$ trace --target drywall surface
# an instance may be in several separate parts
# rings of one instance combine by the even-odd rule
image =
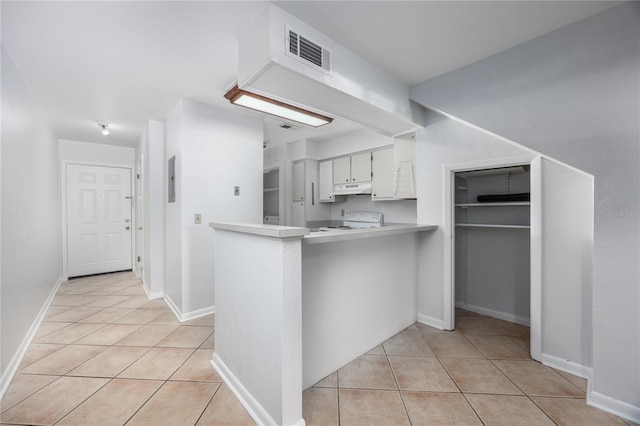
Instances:
[[[640,296],[638,259],[640,255],[640,141],[638,118],[640,114],[640,36],[640,3],[629,2],[557,30],[491,57],[412,87],[412,99],[426,106],[446,112],[595,175],[595,237],[593,311],[593,370],[592,393],[603,397],[601,403],[630,417],[640,415]],[[437,214],[424,204],[418,218]]]
[[[57,144],[46,119],[7,51],[2,45],[1,56],[2,119],[1,142],[1,209],[2,224],[1,237],[1,340],[2,344],[0,353],[3,389],[13,374],[6,369],[18,367],[11,364],[22,345],[29,343],[24,341],[42,309],[60,277],[59,175]]]
[[[61,161],[85,163],[91,163],[99,165],[103,164],[134,167],[135,163],[135,149],[132,148],[108,145],[108,140],[105,140],[105,144],[90,143],[81,141],[76,141],[59,139],[59,157]]]
[[[187,100],[181,100],[167,120],[167,159],[176,154],[176,203],[166,203],[165,230],[165,290],[184,316],[214,307],[214,233],[205,225],[212,221],[262,223],[262,207],[263,133],[261,120],[222,110]],[[201,224],[194,224],[195,213],[201,214]],[[234,186],[240,187],[240,195],[234,196]]]

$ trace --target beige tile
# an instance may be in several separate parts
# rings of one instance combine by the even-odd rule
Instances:
[[[491,359],[531,359],[529,352],[525,351],[522,347],[518,345],[508,336],[495,336],[473,335],[468,335],[467,338],[486,356]]]
[[[482,316],[478,314],[464,309],[459,308],[455,308],[455,317],[457,321],[459,318],[472,317],[480,317]]]
[[[24,368],[22,372],[26,373],[41,374],[64,375],[84,362],[92,358],[99,353],[106,349],[102,346],[69,345],[59,350]]]
[[[206,326],[213,327],[215,324],[215,314],[208,314],[185,322],[184,325]]]
[[[419,322],[418,322],[414,324],[419,331],[420,333],[431,334],[450,334],[454,333],[458,334],[456,332],[439,329]]]
[[[95,295],[115,295],[121,289],[118,287],[98,287],[92,286],[92,290],[88,293],[86,294]]]
[[[2,399],[0,406],[0,412],[3,412],[30,396],[59,378],[59,376],[24,374],[16,374]]]
[[[138,324],[143,325],[154,319],[163,313],[162,310],[156,309],[137,309],[131,313],[124,316],[112,322],[114,323],[129,324]]]
[[[54,424],[79,404],[107,383],[108,379],[67,377],[62,377],[42,389],[16,405],[2,414],[2,423],[39,424]]]
[[[146,309],[159,308],[168,308],[168,306],[166,302],[162,299],[155,299],[149,301],[145,304],[140,307]]]
[[[130,296],[106,295],[105,296],[101,296],[95,300],[94,300],[82,306],[91,306],[107,308],[122,302],[129,299]]]
[[[57,425],[77,425],[81,426],[90,425],[123,425],[160,387],[164,383],[160,381],[116,379],[108,383],[61,420]]]
[[[47,335],[38,339],[37,343],[71,344],[105,326],[102,324],[80,323],[75,323]]]
[[[316,387],[328,387],[330,388],[337,387],[338,381],[337,376],[337,372],[334,372],[328,376],[318,382],[313,386]]]
[[[63,306],[76,307],[84,305],[88,303],[96,300],[99,296],[89,295],[63,295],[65,294],[55,296],[52,302],[52,306]]]
[[[131,296],[126,300],[117,304],[113,307],[128,308],[139,308],[147,304],[149,300],[144,294],[139,296]]]
[[[128,426],[143,425],[156,425],[163,424],[167,425],[190,424],[195,424],[207,406],[220,384],[203,382],[166,382],[156,393],[131,419],[127,424]]]
[[[587,405],[584,399],[559,398],[539,397],[533,397],[532,400],[554,421],[560,426],[569,425],[592,426],[608,425],[612,426],[616,425],[625,426],[629,425],[624,420],[614,415]]]
[[[136,309],[130,308],[106,308],[92,315],[85,317],[78,322],[87,323],[110,323],[132,312]]]
[[[484,359],[466,359],[444,358],[440,360],[458,386],[463,392],[486,393],[519,395],[523,393],[497,368],[493,365],[491,361]]]
[[[94,307],[78,307],[76,308],[70,308],[50,317],[47,317],[47,321],[77,322],[102,310],[102,308]]]
[[[465,395],[469,402],[483,422],[488,425],[504,426],[521,425],[525,426],[542,425],[554,425],[554,422],[526,396],[493,395],[467,394]]]
[[[464,397],[461,393],[443,393],[421,392],[411,392],[403,391],[401,394],[410,418],[412,425],[416,426],[425,425],[441,426],[448,425],[482,425],[482,423]]]
[[[394,378],[386,357],[381,355],[362,355],[338,370],[338,383],[341,388],[385,389],[397,389]]]
[[[500,331],[504,335],[508,336],[519,337],[523,336],[528,338],[530,334],[530,328],[526,326],[498,319],[489,317],[485,317],[486,321]]]
[[[33,343],[29,345],[29,346],[21,362],[20,367],[21,369],[65,347],[65,345],[57,344],[45,344]]]
[[[401,333],[414,332],[419,332],[419,330],[416,324],[412,324],[401,331]]]
[[[131,333],[140,327],[139,325],[121,324],[108,324],[76,342],[77,344],[98,345],[112,345]]]
[[[212,333],[211,335],[207,337],[207,338],[200,347],[200,349],[211,349],[211,350],[215,349],[215,333]]]
[[[587,391],[587,383],[588,385],[587,379],[564,372],[560,370],[555,370],[554,368],[554,372],[555,371],[576,386],[581,390],[586,393]]]
[[[456,330],[461,332],[467,335],[501,335],[502,333],[483,318],[479,317],[464,317],[456,319],[455,326]]]
[[[114,295],[135,296],[141,296],[145,295],[144,289],[134,286],[130,287],[126,287],[124,288],[120,287],[116,288],[116,291],[112,294]]]
[[[243,407],[224,383],[222,383],[213,398],[196,424],[204,426],[247,426],[256,424]]]
[[[149,325],[177,325],[175,326],[181,325],[181,322],[178,320],[173,312],[169,311],[170,312],[165,312],[161,314],[157,317],[147,323]]]
[[[429,346],[436,356],[443,358],[484,358],[484,356],[463,334],[436,334],[425,334],[424,337]]]
[[[531,352],[530,345],[530,338],[528,337],[521,337],[523,336],[518,337],[510,336],[510,337],[514,343],[515,343],[529,353]]]
[[[549,367],[547,367],[535,361],[503,360],[495,360],[495,365],[507,375],[522,391],[531,396],[556,396],[579,397],[585,397],[585,393]]]
[[[140,358],[118,376],[120,378],[128,378],[149,379],[166,380],[179,368],[194,351],[193,349],[173,348],[153,348]]]
[[[211,364],[211,360],[213,352],[212,350],[202,349],[197,349],[187,360],[170,378],[172,380],[195,381],[202,381],[221,382],[221,379]]]
[[[93,288],[89,286],[83,285],[61,285],[57,292],[57,295],[78,295],[89,294],[87,293],[93,294]]]
[[[387,355],[421,356],[435,356],[419,333],[401,333],[394,336],[383,343],[384,348]]]
[[[458,388],[440,362],[437,358],[425,357],[402,357],[390,356],[389,361],[399,387],[402,390],[414,390],[444,392],[459,392]]]
[[[44,321],[50,321],[51,318],[55,317],[60,314],[69,310],[73,308],[70,307],[62,306],[50,306],[48,309],[46,314],[44,318]]]
[[[340,389],[339,393],[340,405],[339,409],[340,413],[340,420],[341,424],[353,426],[363,425],[372,426],[378,425],[382,426],[405,425],[410,425],[399,391],[370,390]]]
[[[136,361],[150,349],[146,347],[122,347],[114,346],[106,349],[94,357],[80,365],[67,374],[71,376],[104,377],[115,377]]]
[[[307,426],[315,426],[313,425],[324,426],[339,425],[338,406],[338,390],[334,388],[317,388],[313,387],[303,391],[303,417]]]
[[[171,334],[176,328],[176,326],[168,325],[147,325],[141,326],[137,325],[137,329],[115,343],[115,345],[122,346],[145,346],[149,347],[157,345],[161,341],[167,336]]]
[[[34,336],[33,341],[36,341],[41,338],[72,324],[74,323],[69,322],[57,322],[43,321],[39,327],[38,330]]]
[[[385,352],[382,344],[380,344],[368,351],[366,354],[371,355],[385,355]]]
[[[174,347],[197,348],[200,346],[213,331],[213,327],[193,326],[180,326],[156,345],[160,347]]]

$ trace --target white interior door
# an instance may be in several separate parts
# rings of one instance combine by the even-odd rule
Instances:
[[[67,169],[67,264],[69,277],[125,270],[131,270],[131,237],[131,169],[68,164]]]

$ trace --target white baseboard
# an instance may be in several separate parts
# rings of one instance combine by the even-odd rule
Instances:
[[[418,314],[418,322],[442,330],[444,330],[444,321],[439,319],[435,318],[422,314]]]
[[[215,313],[215,306],[207,307],[199,310],[183,313],[172,300],[171,298],[164,294],[162,297],[179,321],[182,322],[188,321],[197,318],[214,313]]]
[[[1,384],[0,389],[0,399],[4,398],[4,395],[15,375],[29,346],[38,330],[63,280],[61,276],[56,282],[48,297],[39,312],[10,362],[7,367],[0,380]]]
[[[592,374],[592,368],[566,360],[566,359],[543,353],[541,355],[541,362],[545,365],[568,373],[576,376],[591,380]]]
[[[590,391],[587,395],[587,404],[608,412],[635,423],[640,423],[640,407],[629,404],[599,393],[598,392]]]
[[[258,425],[278,425],[264,408],[242,384],[215,352],[214,353],[211,363],[217,372],[239,401]],[[302,418],[296,425],[302,426],[305,424]]]
[[[466,304],[462,302],[456,302],[455,305],[458,308],[499,319],[506,321],[515,323],[526,326],[530,326],[530,318],[526,317],[519,316],[509,313],[501,312],[478,306]]]
[[[143,289],[147,295],[148,299],[153,300],[163,298],[164,294],[165,293],[161,292],[151,293],[146,283],[142,280]]]

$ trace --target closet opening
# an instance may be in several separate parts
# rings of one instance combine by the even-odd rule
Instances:
[[[512,336],[514,341],[530,352],[529,329],[531,322],[531,212],[531,181],[529,164],[512,166],[459,171],[453,171],[453,212],[452,241],[454,300],[453,328],[463,330],[473,328],[480,334],[491,334],[492,330],[497,329]]]

